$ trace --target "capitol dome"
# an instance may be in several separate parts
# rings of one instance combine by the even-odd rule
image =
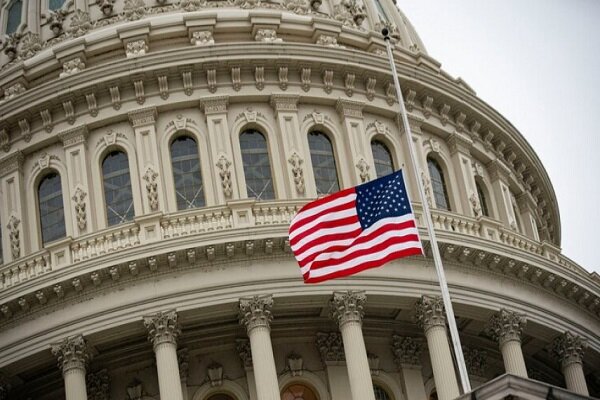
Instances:
[[[447,74],[428,53],[413,27],[392,0],[1,0],[0,5],[0,339],[0,399],[135,400],[403,400],[524,397],[530,399],[600,397],[600,279],[561,253],[560,216],[552,184],[536,153],[512,124],[479,98],[468,84]],[[314,285],[305,285],[287,239],[290,219],[309,200],[375,179],[403,167],[426,254],[397,260],[359,274]],[[462,393],[455,373],[421,201],[431,206],[473,393]],[[411,144],[405,135],[381,29],[388,27],[413,139]],[[410,167],[408,145],[417,150],[417,171]],[[416,178],[425,185],[426,199],[418,198]]]

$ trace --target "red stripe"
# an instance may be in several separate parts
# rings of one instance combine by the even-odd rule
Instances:
[[[306,211],[324,204],[339,198],[355,192],[355,187],[349,188],[333,194],[329,195],[306,204],[299,210],[298,214],[304,211]]]
[[[311,266],[311,271],[325,267],[342,264],[346,262],[362,256],[383,251],[391,245],[409,242],[418,242],[419,238],[417,234],[409,234],[404,236],[395,236],[388,239],[369,248],[357,250],[341,258],[333,258],[315,261]]]
[[[295,245],[295,244],[311,234],[323,229],[339,227],[346,225],[350,225],[354,224],[358,222],[358,217],[356,214],[351,216],[335,220],[330,220],[321,222],[303,232],[295,237],[290,241],[290,245]]]
[[[307,217],[299,221],[292,221],[292,224],[289,229],[290,234],[294,232],[297,229],[314,220],[330,213],[355,208],[355,200],[350,200],[346,203],[340,204],[331,208],[327,208],[316,214],[310,217]],[[303,210],[302,208],[296,215],[296,217],[300,216]]]
[[[350,239],[354,238],[358,236],[362,230],[359,226],[356,230],[351,231],[343,233],[335,233],[321,236],[314,240],[307,243],[300,248],[293,250],[293,252],[296,257],[300,255],[308,249],[314,246],[325,243],[333,241],[341,240]],[[328,249],[324,249],[320,253],[328,251]]]
[[[391,253],[379,260],[375,260],[363,263],[353,268],[336,271],[326,275],[312,278],[308,278],[308,273],[303,275],[305,283],[318,283],[326,280],[348,276],[362,271],[367,269],[379,267],[384,264],[394,259],[414,255],[421,255],[422,251],[421,248],[410,248]]]

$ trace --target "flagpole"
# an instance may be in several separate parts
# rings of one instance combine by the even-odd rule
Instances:
[[[403,97],[394,61],[389,33],[388,29],[384,28],[382,33],[386,42],[387,52],[398,98],[403,125],[407,136],[410,159],[412,168],[414,172],[425,218],[427,232],[429,236],[434,263],[438,278],[454,350],[456,360],[458,367],[463,393],[467,393],[471,391],[470,383],[458,332],[448,288],[431,216],[423,185],[418,176],[418,172],[416,158],[413,143],[412,134],[408,120]]]

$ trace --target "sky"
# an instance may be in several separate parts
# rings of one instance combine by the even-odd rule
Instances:
[[[397,4],[412,23],[423,41],[429,55],[442,63],[442,69],[455,77],[460,77],[474,89],[479,97],[498,111],[516,127],[531,145],[545,167],[552,183],[557,197],[561,218],[563,254],[589,271],[600,272],[600,236],[597,232],[600,227],[600,157],[596,156],[600,149],[600,28],[600,0],[397,0]]]

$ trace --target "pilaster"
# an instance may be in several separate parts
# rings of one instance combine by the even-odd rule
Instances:
[[[327,374],[328,383],[332,399],[351,399],[352,395],[350,389],[350,385],[342,336],[339,332],[317,332],[316,337],[315,344],[320,355],[322,363],[324,364]]]
[[[496,203],[498,207],[499,217],[506,227],[509,228],[516,225],[516,217],[514,213],[508,182],[508,178],[510,174],[510,170],[500,159],[496,159],[489,162],[486,166],[491,179],[493,195]]]
[[[161,160],[158,152],[157,137],[155,124],[156,120],[157,112],[155,107],[148,107],[129,112],[128,114],[130,122],[134,131],[137,151],[137,162],[139,175],[143,181],[143,194],[142,198],[143,210],[144,215],[165,210],[165,200],[164,187],[160,173],[163,169]]]
[[[350,174],[351,184],[353,186],[363,183],[359,167],[360,161],[366,159],[363,151],[370,151],[370,144],[366,142],[364,118],[362,112],[364,106],[363,102],[342,99],[338,99],[336,105],[336,109],[342,121],[344,128],[344,135],[346,139],[344,143],[347,156],[352,165],[355,166]],[[374,177],[371,171],[369,179]],[[343,173],[343,168],[339,171]]]
[[[461,213],[476,216],[470,206],[469,208],[471,194],[477,196],[474,177],[472,170],[472,158],[470,152],[470,148],[472,144],[471,139],[456,132],[449,137],[447,142],[450,150],[451,158],[455,170],[457,175],[457,179],[459,202],[457,211]],[[466,207],[469,211],[465,211]]]
[[[423,344],[421,340],[416,338],[392,335],[392,351],[394,355],[394,360],[400,372],[403,390],[406,394],[407,400],[418,400],[426,398],[425,387],[422,374],[421,355],[423,348]]]
[[[83,235],[90,232],[94,232],[96,227],[92,212],[94,205],[94,196],[90,194],[90,188],[89,183],[91,179],[90,174],[87,150],[87,139],[88,133],[87,126],[83,125],[69,129],[63,132],[58,135],[63,144],[67,170],[67,176],[69,191],[68,196],[72,199],[73,210],[65,210],[65,212],[72,212],[75,217],[71,219],[73,223],[72,231],[75,237]]]
[[[30,214],[24,213],[25,207],[25,189],[23,171],[24,156],[22,152],[17,151],[0,161],[0,182],[1,188],[0,192],[1,196],[0,201],[0,222],[4,233],[2,236],[3,259],[5,263],[15,260],[27,254],[30,250],[29,241],[27,239],[29,233],[28,226],[29,226],[28,215]]]

